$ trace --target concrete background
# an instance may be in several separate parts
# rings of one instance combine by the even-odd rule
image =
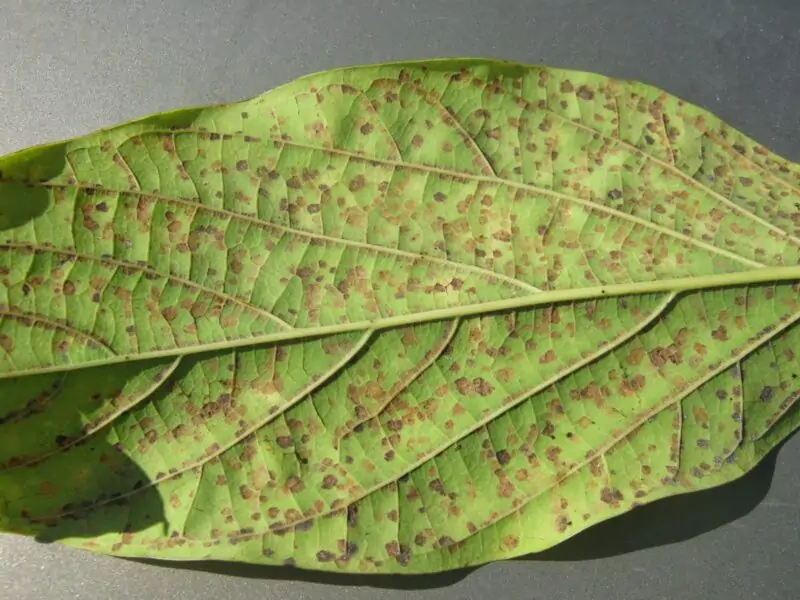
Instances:
[[[0,16],[0,153],[75,135],[160,110],[246,98],[307,73],[341,65],[442,56],[485,56],[543,63],[647,81],[701,105],[788,158],[800,161],[800,0],[541,0],[513,1],[265,0],[126,0],[3,0]],[[23,600],[88,599],[314,599],[485,598],[489,597],[565,599],[786,599],[800,596],[800,436],[796,436],[746,478],[720,489],[660,502],[601,525],[537,558],[490,565],[476,570],[423,578],[352,578],[225,564],[156,565],[110,558],[0,535],[0,597]]]

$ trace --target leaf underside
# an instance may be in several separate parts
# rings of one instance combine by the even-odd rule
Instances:
[[[430,572],[469,566],[546,549],[597,523],[659,498],[724,484],[744,474],[799,425],[800,169],[699,108],[652,87],[580,72],[483,60],[441,60],[342,69],[305,77],[249,101],[156,115],[66,142],[24,150],[0,160],[0,529],[110,554],[180,560],[209,558],[355,572]]]

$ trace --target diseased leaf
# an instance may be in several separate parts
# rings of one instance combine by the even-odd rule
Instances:
[[[479,60],[458,60],[348,68],[306,77],[247,102],[161,114],[63,143],[26,150],[0,159],[0,524],[3,530],[117,555],[178,559],[212,558],[357,572],[429,572],[483,563],[546,549],[594,524],[659,498],[723,484],[748,470],[800,424],[798,347],[800,340],[800,170],[703,110],[646,85],[564,70]]]

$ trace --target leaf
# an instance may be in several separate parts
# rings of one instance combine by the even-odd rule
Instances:
[[[309,76],[248,101],[156,115],[66,142],[26,150],[0,159],[0,526],[7,531],[117,555],[179,560],[209,558],[359,572],[430,572],[478,564],[546,549],[596,523],[658,499],[722,484],[744,474],[799,425],[797,348],[800,344],[800,166],[783,159],[701,109],[644,84],[571,71],[482,60],[439,61],[341,69]]]

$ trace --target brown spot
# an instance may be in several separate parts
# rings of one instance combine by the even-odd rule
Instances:
[[[655,367],[659,368],[667,363],[678,364],[683,360],[683,354],[673,345],[665,347],[661,346],[655,348],[649,352],[649,358]]]
[[[332,561],[336,558],[334,554],[330,552],[325,550],[320,550],[322,551],[317,552],[316,557],[319,562],[328,562]]]
[[[431,481],[429,485],[430,489],[443,496],[446,496],[443,485],[440,479],[437,478]]]
[[[310,131],[315,137],[320,138],[324,136],[326,131],[325,124],[321,121],[315,121],[306,127],[306,131]]]
[[[623,380],[620,388],[620,392],[623,396],[628,397],[635,395],[636,393],[644,388],[646,383],[646,379],[642,374],[638,374],[631,378],[627,378]]]
[[[15,346],[13,338],[12,338],[6,334],[0,334],[0,348],[3,348],[7,353],[11,354]]]
[[[202,413],[205,418],[213,417],[217,413],[218,413],[221,407],[217,402],[209,402],[204,404],[202,408]]]
[[[558,458],[562,451],[561,447],[553,446],[549,446],[545,453],[548,459],[552,462],[557,462]]]
[[[496,453],[496,457],[498,461],[501,465],[506,465],[510,462],[511,458],[510,454],[505,450],[501,450]]]
[[[347,509],[347,523],[349,528],[355,528],[358,523],[358,507],[355,505],[350,505]]]
[[[286,485],[290,492],[294,493],[298,493],[304,490],[305,488],[303,481],[296,475],[291,475],[287,480]]]
[[[324,477],[322,484],[322,488],[328,490],[334,488],[338,483],[338,479],[334,476],[329,474]]]
[[[774,390],[773,390],[772,386],[765,386],[760,393],[759,398],[762,402],[771,402],[773,398],[774,394]]]
[[[710,419],[708,412],[700,406],[694,406],[693,409],[693,417],[697,423],[704,426],[708,426]]]
[[[469,395],[472,391],[472,386],[471,382],[467,379],[463,377],[456,379],[455,384],[457,389],[459,393],[463,395]]]
[[[608,488],[610,487],[604,487],[602,491],[600,497],[601,501],[612,506],[616,507],[623,498],[623,496],[619,490]]]
[[[514,493],[516,489],[513,483],[507,478],[500,479],[500,481],[496,489],[498,496],[503,498],[507,498],[511,497]]]
[[[337,545],[342,553],[345,559],[348,560],[354,556],[358,551],[358,546],[355,542],[344,540],[338,540]]]
[[[433,197],[435,201],[440,203],[444,202],[447,198],[447,197],[444,193],[440,192],[436,192]]]
[[[724,325],[720,325],[719,327],[712,332],[712,337],[719,341],[728,341],[729,339],[728,333],[726,328]]]
[[[279,436],[276,440],[279,447],[286,449],[293,447],[293,441],[291,436]]]
[[[590,472],[593,477],[601,477],[604,473],[604,469],[602,461],[598,460],[591,461],[589,466],[590,468]]]
[[[488,396],[493,393],[495,388],[488,382],[484,379],[479,377],[472,380],[472,386],[473,390],[483,397]]]
[[[403,421],[399,419],[389,420],[387,423],[387,428],[391,431],[400,431],[403,427]]]
[[[564,533],[571,524],[567,516],[562,515],[557,518],[556,524],[556,528],[559,533]]]
[[[236,169],[239,171],[244,171],[248,169],[249,167],[248,162],[245,160],[238,160],[236,164]]]
[[[518,536],[511,534],[503,539],[502,545],[508,550],[512,550],[516,549],[519,545],[520,541]]]
[[[412,139],[411,143],[414,148],[419,148],[423,145],[424,139],[423,137],[419,135],[415,135]]]
[[[351,192],[357,192],[365,187],[366,181],[364,175],[358,175],[353,178],[350,182],[348,187]]]
[[[360,128],[360,132],[364,135],[369,135],[373,130],[374,129],[371,123],[364,123]]]
[[[539,358],[539,364],[546,364],[556,360],[556,355],[554,350],[549,350]]]
[[[636,347],[627,355],[626,363],[631,366],[639,366],[646,355],[647,357],[647,353],[645,349],[641,347]]]

